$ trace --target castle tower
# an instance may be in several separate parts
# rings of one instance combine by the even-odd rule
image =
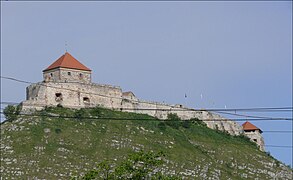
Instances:
[[[246,122],[242,124],[242,125],[244,132],[245,135],[250,138],[250,140],[256,143],[259,147],[261,151],[264,151],[264,140],[261,134],[262,132],[263,131],[251,123],[247,121]]]
[[[43,70],[43,74],[44,82],[72,82],[87,83],[91,83],[91,70],[82,64],[71,55],[67,52],[63,55],[53,63],[47,68]]]

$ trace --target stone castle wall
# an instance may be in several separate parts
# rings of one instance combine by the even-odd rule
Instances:
[[[168,114],[172,113],[178,115],[181,119],[186,120],[193,118],[197,118],[204,121],[209,128],[225,131],[233,135],[238,135],[243,133],[243,129],[238,123],[224,118],[216,114],[206,111],[197,111],[193,109],[189,109],[181,105],[173,105],[162,103],[139,100],[135,97],[130,95],[124,96],[120,87],[90,83],[88,84],[66,82],[68,83],[54,82],[43,82],[41,83],[33,84],[27,87],[27,100],[22,103],[24,112],[26,110],[36,109],[39,110],[46,106],[56,106],[59,104],[65,107],[74,108],[82,108],[99,106],[127,112],[132,112],[146,114],[162,119],[167,119]]]
[[[259,146],[260,150],[264,151],[264,141],[262,135],[258,132],[244,132],[242,127],[236,122],[225,118],[217,114],[208,111],[191,109],[180,105],[173,105],[162,103],[140,100],[130,93],[123,93],[121,88],[116,86],[96,84],[92,83],[64,82],[42,82],[34,84],[27,87],[27,100],[22,102],[22,111],[26,112],[34,110],[40,110],[47,106],[56,106],[59,104],[64,107],[80,109],[80,108],[93,107],[98,106],[126,112],[131,112],[145,114],[156,117],[160,119],[167,119],[168,114],[176,114],[183,120],[188,120],[194,118],[202,120],[209,128],[227,132],[232,135],[237,135],[244,134]]]
[[[122,93],[121,88],[113,86],[105,85],[90,84],[86,84],[70,82],[65,83],[55,82],[49,82],[45,83],[39,83],[30,85],[27,89],[27,100],[22,103],[24,110],[35,109],[41,109],[46,106],[54,106],[61,105],[65,107],[74,108],[79,108],[100,106],[113,109],[121,106],[121,101]]]
[[[256,130],[252,131],[248,131],[244,132],[245,135],[249,138],[250,138],[251,141],[256,143],[256,145],[257,143],[261,151],[265,151],[264,146],[264,140],[260,132],[258,131],[260,130]]]
[[[89,71],[79,70],[75,69],[61,68],[58,68],[50,70],[44,72],[43,74],[43,78],[45,81],[46,82],[75,82],[86,83],[90,83],[91,81],[91,72]]]

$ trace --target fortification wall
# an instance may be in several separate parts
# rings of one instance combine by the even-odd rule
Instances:
[[[162,103],[139,100],[137,99],[123,98],[121,88],[119,87],[89,83],[85,84],[81,83],[74,83],[48,82],[46,83],[39,83],[31,85],[27,88],[27,100],[22,103],[24,109],[41,109],[46,106],[56,106],[59,104],[65,107],[74,108],[80,108],[100,106],[102,107],[124,111],[151,115],[160,119],[167,119],[168,114],[172,113],[178,115],[181,119],[186,120],[194,118],[197,118],[206,123],[209,128],[225,131],[233,135],[238,135],[243,133],[243,129],[238,123],[224,118],[217,114],[206,111],[200,111],[192,109],[189,109],[181,105],[173,105]]]
[[[199,119],[206,123],[209,128],[227,132],[232,135],[239,135],[243,133],[243,128],[237,123],[231,120],[224,118],[217,114],[206,111],[200,111],[184,107],[181,105],[171,105],[163,103],[152,102],[139,100],[140,101],[131,101],[127,99],[123,99],[121,105],[121,109],[122,111],[139,113],[146,114],[156,117],[160,119],[167,119],[168,114],[176,114],[183,120],[188,120],[194,118]]]
[[[46,83],[39,83],[30,85],[27,89],[27,101],[23,101],[23,109],[29,109],[33,106],[39,107],[50,106],[54,106],[61,105],[65,107],[74,108],[79,108],[100,106],[113,109],[121,106],[121,102],[122,92],[120,87],[111,86],[107,85],[101,85],[90,83],[92,84],[72,83],[48,82]]]
[[[250,138],[251,141],[256,143],[256,145],[257,143],[261,151],[265,151],[264,146],[264,140],[262,136],[258,130],[254,131],[246,132],[243,133],[249,138]]]

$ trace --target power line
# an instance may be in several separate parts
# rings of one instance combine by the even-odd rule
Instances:
[[[121,119],[126,120],[141,120],[158,121],[165,121],[167,120],[151,119],[138,119],[122,118],[110,118],[112,117],[107,118],[103,117],[104,118],[95,118],[93,119],[108,120],[123,120]],[[45,115],[37,115],[25,114],[25,116],[41,116],[57,118],[72,118],[74,117],[61,116]],[[264,145],[267,147],[285,148],[292,148],[292,146],[275,145]],[[200,140],[198,141],[199,143],[206,142],[210,142],[219,143],[219,141],[204,141]],[[249,144],[235,143],[233,144],[237,144],[247,145]],[[220,142],[220,144],[225,144],[225,142]],[[270,131],[273,132],[281,132],[279,131]],[[83,118],[78,118],[81,119],[85,119]],[[94,118],[89,118],[92,119]],[[238,131],[233,131],[236,132]],[[227,143],[230,144],[232,143]],[[76,118],[75,116],[74,118]],[[242,130],[241,132],[243,132]]]
[[[135,120],[144,121],[142,120],[151,121],[166,121],[166,120],[151,118],[150,119],[146,118],[124,118],[106,117],[78,117],[79,120],[80,119],[87,119],[106,120]],[[276,120],[281,121],[279,120],[292,121],[293,119],[293,118],[274,118],[266,119],[268,118],[260,119],[223,119],[219,118],[219,119],[214,118],[212,119],[200,119],[200,121],[227,121],[231,120],[236,121],[248,121],[246,120],[253,121],[271,121]],[[77,118],[76,116],[66,116],[43,114],[19,114],[17,115],[24,116],[43,117],[62,118]],[[4,114],[4,112],[0,112],[2,114]],[[167,121],[171,121],[173,120],[169,120]],[[184,121],[186,120],[182,120],[180,121]],[[11,114],[13,114],[12,112]],[[175,121],[177,121],[176,119]]]
[[[283,148],[293,148],[293,146],[289,146],[277,145],[265,145],[263,146],[270,147]]]
[[[225,112],[217,111],[217,113],[231,115],[243,117],[254,118],[273,118],[271,117],[258,116],[246,115],[234,113]]]
[[[238,117],[239,116],[245,117],[249,117],[250,118],[240,119],[234,119],[230,118],[228,119],[226,118],[212,119],[216,121],[222,120],[224,121],[226,120],[243,121],[248,121],[248,120],[252,121],[256,121],[258,120],[262,121],[267,120],[293,120],[293,118],[281,117],[270,117],[256,116],[252,116],[236,114]],[[176,110],[171,109],[165,110],[167,109],[148,109],[146,110],[161,111],[171,111],[169,112],[176,111],[180,111],[180,109],[174,109]],[[1,102],[1,104],[14,105],[18,104],[20,103],[8,102]],[[36,107],[45,107],[46,105],[47,104],[43,104],[37,103],[39,104],[32,104]],[[127,108],[117,108],[112,110],[116,110],[124,112],[129,112],[127,111],[122,111]],[[132,109],[128,108],[127,109],[128,110],[138,111],[142,109],[131,108]],[[215,111],[219,113],[227,114],[236,115],[232,113],[222,112],[221,112]],[[79,106],[71,106],[73,105],[69,106],[72,108],[77,107],[81,107]],[[201,112],[201,110],[195,110],[193,111]],[[86,107],[89,108],[95,108],[93,107]],[[5,108],[1,108],[2,111]]]
[[[293,133],[293,131],[289,131],[285,130],[284,131],[278,130],[273,130],[271,131],[261,131],[264,133]]]
[[[117,109],[124,110],[128,110],[147,111],[192,111],[197,112],[212,111],[224,114],[237,115],[245,117],[253,117],[257,118],[257,116],[251,116],[241,115],[233,113],[222,112],[223,110],[230,111],[236,111],[245,110],[244,108],[238,109],[189,109],[191,108],[178,109],[179,108],[177,107],[173,107],[169,108],[119,108]],[[293,111],[293,107],[279,107],[277,110],[276,107],[274,109],[270,108],[253,108],[255,109],[255,110],[264,109],[269,112],[271,109],[272,111],[273,112],[277,112],[278,110],[287,111]],[[8,105],[17,105],[21,103],[13,102],[1,102],[1,104]],[[35,102],[34,106],[43,107],[47,105],[48,104],[36,103]],[[70,105],[70,107],[82,107],[80,106]],[[252,108],[247,108],[245,109],[250,110],[254,109]],[[269,117],[259,117],[262,118],[271,118]],[[177,109],[171,109],[173,108],[177,108]]]
[[[202,109],[200,110],[192,109],[184,107],[181,107],[175,111],[217,111],[236,111],[255,112],[265,112],[284,111],[288,111],[292,112],[293,111],[293,107],[268,107],[248,108],[243,108],[223,109]],[[62,89],[70,91],[82,93],[87,94],[95,95],[108,98],[121,99],[121,100],[125,99],[123,97],[119,97],[104,95],[96,93],[91,93],[83,91],[74,90],[69,88],[65,88],[53,86],[51,86],[47,84],[37,83],[33,83],[28,81],[20,80],[15,78],[3,76],[0,76],[1,78],[18,82],[32,85],[33,84],[37,84],[42,86],[49,87],[57,89]],[[142,111],[146,110],[147,111],[152,110],[156,110],[167,111],[171,109],[159,109],[153,108],[155,109],[145,108],[135,108],[137,109],[131,108],[122,108],[125,110],[138,110]],[[154,102],[150,102],[135,100],[130,100],[133,102],[148,104],[157,105],[164,105],[164,104],[157,102],[159,103]],[[178,108],[180,107],[171,107],[174,108]],[[175,109],[172,109],[173,112]],[[68,82],[66,83],[70,83],[72,82]]]

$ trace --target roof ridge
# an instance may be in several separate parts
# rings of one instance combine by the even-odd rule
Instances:
[[[261,130],[261,129],[257,127],[253,124],[248,121],[246,121],[246,122],[242,124],[243,129],[246,130]]]
[[[57,68],[66,68],[82,70],[87,71],[91,71],[91,70],[81,63],[69,53],[67,52],[60,57],[44,70],[43,71],[43,72]]]

